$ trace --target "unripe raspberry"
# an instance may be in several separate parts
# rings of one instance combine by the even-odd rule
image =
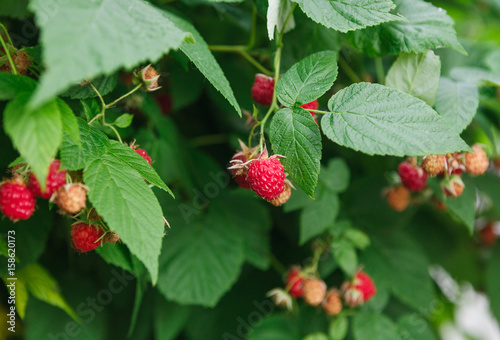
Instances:
[[[289,288],[288,290],[291,296],[295,297],[297,298],[302,297],[303,293],[302,288],[303,290],[303,286],[305,279],[301,272],[301,268],[299,266],[295,266],[293,267],[292,267],[287,276],[286,281],[286,287]]]
[[[142,90],[149,92],[155,91],[162,88],[158,86],[158,80],[160,76],[156,70],[150,65],[149,65],[141,69],[134,72],[133,83],[136,85],[142,84]]]
[[[342,311],[343,307],[339,292],[337,290],[333,289],[334,290],[329,290],[326,294],[325,298],[322,303],[323,310],[324,310],[327,315],[329,315],[333,316],[337,315]]]
[[[228,168],[231,172],[232,176],[239,186],[245,189],[250,189],[250,184],[247,180],[248,166],[247,162],[253,159],[256,159],[259,155],[254,151],[258,148],[256,147],[250,149],[246,144],[239,140],[241,150],[234,154],[230,162],[230,167]]]
[[[284,290],[280,288],[275,288],[267,293],[266,296],[271,298],[272,299],[274,304],[277,306],[291,310],[292,308],[292,297]]]
[[[0,185],[0,211],[8,218],[15,222],[19,220],[25,220],[31,217],[35,209],[36,199],[34,195],[24,182],[21,177],[16,176],[11,180],[9,180]]]
[[[430,176],[433,177],[441,173],[445,170],[446,157],[443,155],[430,155],[425,157],[422,163],[422,167],[425,172]]]
[[[398,186],[391,188],[387,191],[386,196],[387,202],[392,209],[399,212],[404,211],[409,205],[411,200],[411,196],[410,192],[406,187],[402,186]]]
[[[449,178],[443,180],[441,184],[443,191],[447,196],[453,197],[457,197],[461,196],[465,188],[465,185],[459,175],[453,175]]]
[[[108,243],[115,244],[115,243],[120,241],[121,240],[119,236],[116,232],[107,232],[103,238],[103,242],[104,244]]]
[[[259,104],[266,106],[270,106],[272,103],[273,94],[274,92],[275,82],[274,78],[267,76],[263,74],[256,74],[254,83],[251,90],[252,98]]]
[[[86,205],[86,189],[82,184],[78,183],[79,184],[66,184],[58,189],[56,193],[56,204],[64,211],[70,214],[75,214],[81,211]]]
[[[473,175],[481,175],[485,173],[489,165],[489,161],[485,152],[479,144],[476,144],[471,147],[474,153],[465,153],[465,168],[467,172]]]
[[[465,169],[465,167],[462,163],[462,154],[458,152],[454,152],[456,153],[448,154],[446,155],[446,159],[448,171],[449,176],[450,175],[461,175]]]
[[[66,170],[60,170],[61,161],[56,159],[51,162],[46,179],[46,186],[44,191],[42,193],[40,183],[36,177],[32,172],[30,175],[30,187],[34,194],[41,197],[45,199],[49,199],[56,191],[60,187],[66,184]]]
[[[71,234],[72,244],[74,249],[79,252],[87,252],[95,249],[100,245],[102,240],[100,240],[104,233],[102,229],[98,226],[94,225],[89,225],[85,223],[81,222],[76,224],[72,226]]]
[[[32,63],[31,56],[30,58],[29,54],[23,51],[19,51],[12,54],[11,57],[17,70],[18,74],[22,75],[26,75],[29,67]],[[12,73],[12,68],[8,60],[7,62],[3,64],[0,68],[0,72],[3,72]]]
[[[305,281],[302,289],[305,302],[312,306],[318,306],[323,300],[325,296],[327,287],[325,283],[321,279],[312,278]]]
[[[249,182],[251,189],[255,191],[258,196],[268,200],[273,200],[279,197],[284,190],[285,186],[285,174],[284,169],[278,158],[263,158],[261,157],[250,164],[247,176],[247,181]]]
[[[275,206],[280,206],[287,202],[291,196],[291,188],[289,184],[285,182],[285,186],[283,191],[277,198],[272,200],[268,200],[268,202],[269,202]]]
[[[424,189],[426,185],[427,179],[427,175],[421,167],[415,166],[407,162],[401,162],[398,168],[398,173],[401,179],[401,181],[405,187],[412,191],[420,191]]]
[[[370,300],[377,292],[376,287],[373,281],[369,275],[362,271],[359,271],[355,276],[353,280],[349,282],[344,283],[342,287],[342,291],[344,292],[344,298],[346,303],[352,308],[362,304]]]

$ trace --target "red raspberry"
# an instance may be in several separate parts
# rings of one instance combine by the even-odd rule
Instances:
[[[342,290],[344,291],[344,298],[347,304],[351,307],[355,307],[364,303],[370,300],[377,292],[376,287],[373,281],[369,275],[362,271],[359,271],[351,282],[347,282],[343,284]]]
[[[317,100],[312,101],[312,102],[301,105],[301,108],[303,108],[307,110],[317,110],[319,106],[319,104]],[[316,122],[317,124],[316,114],[315,112],[309,111],[312,116]]]
[[[172,99],[169,93],[162,93],[160,94],[159,94],[154,97],[156,101],[159,105],[163,114],[168,115],[172,110]]]
[[[231,166],[228,168],[231,172],[233,177],[240,187],[246,189],[250,189],[250,185],[247,179],[248,167],[247,162],[252,159],[256,159],[258,155],[255,153],[256,147],[250,149],[246,144],[239,140],[241,150],[234,154],[230,162]]]
[[[288,201],[291,196],[291,188],[289,184],[285,182],[285,186],[283,192],[276,198],[272,200],[268,200],[269,202],[275,206],[280,206],[284,204]]]
[[[41,191],[40,184],[36,177],[32,172],[30,175],[30,187],[34,194],[41,197],[45,199],[49,199],[59,187],[63,186],[66,182],[66,170],[60,170],[61,162],[57,159],[52,161],[50,165],[48,173],[46,179],[46,187],[44,192]]]
[[[286,285],[289,290],[288,289],[290,295],[297,298],[302,297],[303,293],[303,291],[302,290],[305,278],[302,276],[301,269],[299,266],[295,266],[293,267],[292,267],[288,274],[286,278]]]
[[[429,176],[433,177],[441,173],[445,170],[446,164],[446,157],[443,155],[430,155],[426,157],[425,157],[422,163],[422,167],[424,170]]]
[[[86,205],[86,189],[82,184],[78,183],[79,184],[67,184],[59,188],[56,193],[56,202],[59,207],[64,211],[70,214],[75,214],[82,210]]]
[[[323,299],[322,305],[323,309],[327,315],[329,315],[333,316],[337,315],[342,311],[343,307],[339,292],[334,289],[332,289],[327,292],[324,301]]]
[[[79,252],[87,252],[93,250],[98,247],[101,243],[100,239],[104,233],[102,229],[99,226],[91,225],[82,222],[76,224],[72,226],[71,234],[72,244],[74,249]]]
[[[254,83],[251,90],[252,98],[259,104],[266,106],[271,106],[272,102],[273,94],[274,92],[275,82],[274,78],[267,76],[263,74],[256,74]]]
[[[325,283],[319,279],[313,278],[311,279],[307,279],[304,283],[302,291],[303,291],[303,297],[306,303],[312,306],[318,306],[323,300],[325,296],[327,287]]]
[[[152,164],[151,159],[150,157],[144,149],[136,149],[135,152],[137,153],[147,161],[150,166]]]
[[[489,165],[489,161],[485,152],[479,144],[476,144],[472,146],[473,153],[465,153],[465,167],[467,172],[473,175],[481,175],[485,173]]]
[[[427,174],[423,171],[422,167],[414,166],[408,162],[401,162],[398,168],[398,173],[404,186],[408,188],[409,190],[414,191],[420,191],[424,189],[426,185],[427,178]]]
[[[391,188],[387,191],[386,196],[387,202],[392,209],[399,212],[404,211],[409,205],[411,200],[411,196],[410,192],[406,187],[402,186],[398,186]]]
[[[15,222],[19,220],[25,220],[31,217],[35,209],[36,198],[32,191],[28,189],[21,177],[16,176],[12,180],[4,182],[0,187],[0,211],[11,220]]]
[[[498,236],[496,233],[495,228],[493,223],[488,223],[487,225],[482,228],[479,232],[479,236],[481,243],[487,246],[491,246],[495,244],[498,238]]]
[[[259,158],[251,163],[248,171],[247,180],[250,184],[251,189],[255,191],[258,196],[268,200],[273,200],[279,197],[284,190],[285,186],[285,174],[284,169],[278,158]]]

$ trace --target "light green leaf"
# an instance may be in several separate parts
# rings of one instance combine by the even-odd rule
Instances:
[[[126,113],[121,115],[114,121],[113,125],[115,125],[120,128],[125,128],[131,125],[132,121],[134,116],[132,114],[128,114]]]
[[[357,315],[354,319],[353,324],[353,332],[355,340],[364,340],[368,339],[373,340],[400,340],[396,326],[387,316],[379,314],[366,312]]]
[[[188,35],[177,27],[157,9],[144,1],[136,0],[123,0],[118,3],[113,0],[104,0],[88,1],[83,3],[71,1],[58,5],[48,21],[46,11],[46,0],[31,0],[29,7],[34,13],[41,31],[41,42],[44,47],[43,58],[48,70],[41,75],[40,85],[30,103],[31,108],[37,107],[67,89],[74,84],[101,74],[110,75],[122,67],[129,69],[149,60],[155,61],[170,50],[178,48]]]
[[[473,181],[469,177],[465,176],[462,178],[465,185],[464,192],[460,196],[455,198],[449,197],[443,200],[443,201],[451,212],[461,220],[467,228],[468,232],[472,235],[474,231],[474,228],[476,216],[476,188]]]
[[[274,32],[276,27],[278,33],[284,32],[288,32],[295,27],[295,23],[293,15],[289,16],[290,11],[292,7],[290,0],[270,0],[267,12],[267,27],[269,39],[272,40],[274,39]],[[286,28],[284,26],[286,20]]]
[[[26,310],[26,308],[29,298],[28,291],[24,282],[20,280],[17,280],[16,285],[16,306],[17,312],[21,318],[22,319],[24,319]]]
[[[320,182],[322,182],[328,190],[337,193],[342,193],[348,188],[350,180],[350,170],[347,164],[344,159],[338,158],[334,158],[329,160],[327,167],[323,167],[320,173],[319,178]]]
[[[210,82],[228,101],[235,109],[240,116],[242,115],[241,110],[228,81],[219,65],[209,49],[207,44],[195,28],[188,22],[170,13],[165,12],[165,16],[180,28],[192,34],[195,40],[195,43],[183,42],[179,48],[184,52],[200,71]]]
[[[106,135],[96,128],[89,125],[82,119],[77,119],[77,125],[78,123],[81,146],[80,146],[72,139],[67,135],[65,135],[61,148],[61,152],[62,168],[70,170],[76,170],[83,169],[89,160],[90,160],[94,157],[99,157],[105,153],[110,147],[110,140]]]
[[[390,14],[389,11],[395,7],[394,2],[387,0],[352,0],[348,1],[338,0],[317,0],[313,1],[303,0],[295,0],[299,5],[304,13],[313,20],[327,27],[343,32],[361,29],[367,27],[377,25],[384,22],[403,20],[398,16]]]
[[[132,262],[130,257],[130,253],[124,244],[110,244],[108,243],[103,246],[96,249],[96,251],[103,259],[106,263],[111,264],[126,270],[131,273],[134,273]]]
[[[47,270],[37,264],[32,264],[17,272],[17,279],[25,284],[27,290],[36,298],[47,303],[60,308],[63,310],[76,321],[80,323],[80,318],[68,304],[61,294],[57,283]]]
[[[121,161],[137,171],[142,177],[152,184],[164,190],[174,197],[172,192],[159,176],[155,170],[143,157],[138,154],[128,146],[111,139],[109,153]]]
[[[334,256],[336,261],[345,274],[351,277],[354,275],[358,267],[358,260],[355,248],[352,242],[344,238],[340,238],[333,241],[331,246],[332,252]]]
[[[10,73],[4,72],[0,72],[0,100],[11,100],[20,93],[25,92],[31,93],[36,87],[37,83],[32,79],[26,76],[14,75]]]
[[[325,334],[324,333],[316,332],[317,333],[310,334],[307,336],[302,339],[304,340],[329,340],[329,337]]]
[[[111,230],[116,231],[132,253],[142,261],[150,273],[154,286],[158,277],[158,260],[161,248],[161,242],[164,232],[164,226],[162,210],[155,196],[142,177],[137,171],[113,155],[105,154],[88,163],[83,174],[85,184],[89,187],[88,196],[90,201],[107,224]]]
[[[330,99],[328,106],[332,113],[325,114],[321,121],[322,130],[328,138],[338,144],[372,155],[417,156],[422,156],[432,154],[444,154],[457,151],[469,150],[468,146],[456,133],[452,132],[449,125],[430,107],[420,100],[412,96],[378,84],[362,83],[356,83],[340,91]]]
[[[331,88],[338,75],[337,57],[337,53],[332,51],[322,51],[314,54],[306,58],[295,64],[281,77],[276,86],[277,96],[281,104],[290,107],[299,106],[303,104],[311,102],[319,98]]]
[[[407,19],[407,21],[395,21],[368,28],[363,30],[347,33],[352,45],[372,57],[382,56],[388,54],[398,55],[402,52],[411,53],[423,53],[430,49],[445,47],[450,48],[463,54],[467,54],[463,47],[458,41],[456,32],[454,28],[454,21],[447,14],[445,10],[435,7],[430,3],[423,0],[392,0],[397,6],[393,12],[401,15]]]
[[[165,241],[160,261],[161,263],[158,289],[168,299],[184,305],[195,304],[210,307],[215,306],[222,296],[234,283],[238,277],[245,258],[243,237],[235,228],[228,224],[226,219],[214,214],[208,214],[197,220],[191,221],[188,225],[179,226],[171,231]]]
[[[58,98],[57,102],[61,115],[61,120],[63,127],[64,131],[73,139],[78,146],[81,146],[80,138],[79,129],[78,123],[76,117],[70,107],[62,100]]]
[[[70,88],[60,96],[69,97],[72,99],[84,99],[93,98],[98,96],[94,89],[90,85],[88,82],[83,82],[85,83],[75,85]],[[102,96],[106,95],[112,91],[115,87],[117,82],[118,77],[118,73],[115,73],[109,76],[100,76],[94,79],[91,79],[92,84],[99,92]]]
[[[495,86],[500,87],[500,75],[494,74],[493,72],[479,68],[473,67],[457,67],[452,69],[450,73],[452,78],[459,81],[466,81],[470,83],[474,84],[478,86]]]
[[[433,327],[424,319],[416,313],[403,315],[398,321],[398,326],[399,332],[401,339],[406,340],[438,340],[438,338],[433,330]]]
[[[351,229],[347,229],[344,233],[344,237],[354,244],[354,246],[355,246],[360,249],[364,249],[370,245],[370,240],[367,234],[358,229],[350,228]]]
[[[285,108],[278,111],[273,118],[270,129],[270,138],[273,150],[277,154],[285,156],[281,161],[284,167],[292,180],[296,183],[310,196],[314,197],[314,189],[317,183],[320,170],[321,150],[322,146],[319,128],[310,113],[300,107],[293,110]]]
[[[314,202],[304,208],[300,217],[300,233],[299,244],[302,245],[310,239],[323,233],[334,223],[338,213],[340,203],[337,194],[325,190]]]
[[[441,77],[435,105],[436,111],[448,121],[450,125],[457,133],[461,133],[470,123],[476,114],[479,104],[479,91],[477,86],[465,81],[456,81],[445,77]]]
[[[21,93],[8,103],[4,112],[4,127],[6,132],[11,138],[14,145],[31,167],[43,187],[45,186],[45,180],[50,163],[56,155],[58,149],[62,141],[62,125],[60,108],[56,100],[51,101],[35,110],[29,110],[26,106],[31,95],[27,93]]]
[[[349,325],[349,321],[347,317],[345,316],[338,316],[330,322],[329,327],[328,334],[330,338],[330,340],[343,340],[346,336],[348,331]]]
[[[436,56],[433,51],[430,50],[422,54],[402,54],[394,63],[391,67],[387,75],[386,82],[387,86],[409,94],[423,100],[430,106],[434,106],[439,84],[439,80],[441,68],[440,56]]]

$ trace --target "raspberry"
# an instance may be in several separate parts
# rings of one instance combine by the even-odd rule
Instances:
[[[297,266],[293,266],[295,267],[292,267],[288,274],[286,278],[286,285],[289,290],[290,295],[297,298],[302,297],[303,293],[303,291],[302,290],[305,278],[303,277],[301,272],[301,268]]]
[[[433,177],[441,173],[445,170],[446,157],[443,155],[430,155],[426,157],[425,157],[422,163],[422,167],[425,172],[430,176]]]
[[[387,202],[392,209],[399,212],[404,211],[409,205],[411,200],[411,196],[410,192],[406,187],[402,186],[397,186],[392,188],[387,191],[386,196]]]
[[[305,109],[308,110],[317,110],[319,106],[319,104],[317,100],[312,101],[312,102],[301,105],[300,107]],[[316,122],[317,124],[316,114],[315,112],[309,111],[312,116]]]
[[[121,240],[119,236],[116,232],[107,232],[104,237],[103,240],[103,242],[104,244],[109,243],[113,244],[120,241]]]
[[[151,159],[150,157],[144,149],[136,149],[135,152],[137,153],[146,160],[149,165],[151,165],[152,164]]]
[[[12,221],[25,220],[31,217],[35,209],[36,199],[35,195],[27,187],[21,177],[16,176],[12,180],[4,182],[0,187],[0,211]]]
[[[291,310],[292,308],[292,297],[284,290],[280,288],[275,288],[267,293],[266,296],[269,297],[273,300],[273,303],[277,306]]]
[[[256,74],[254,83],[251,90],[252,98],[259,104],[266,106],[270,106],[272,103],[273,94],[274,92],[275,82],[274,78],[267,76],[263,74]]]
[[[459,175],[452,175],[451,177],[442,181],[441,185],[445,194],[446,195],[452,197],[457,197],[461,196],[465,188],[465,185]]]
[[[412,191],[420,191],[424,189],[426,185],[427,178],[427,174],[423,170],[421,167],[415,166],[407,162],[401,162],[398,168],[398,173],[404,186]]]
[[[250,189],[250,185],[248,181],[247,182],[248,165],[246,164],[249,160],[258,158],[256,154],[254,155],[255,151],[257,147],[250,149],[246,144],[239,140],[241,150],[234,154],[231,161],[230,160],[231,166],[228,168],[231,172],[233,177],[240,187],[246,189]]]
[[[161,88],[158,84],[158,80],[160,76],[156,70],[150,65],[149,65],[141,69],[134,72],[133,83],[136,85],[142,84],[142,90],[149,92],[155,91]]]
[[[56,202],[59,207],[64,211],[70,214],[75,214],[82,210],[86,205],[86,190],[82,184],[66,184],[59,188],[56,193]]]
[[[329,315],[333,316],[337,315],[342,311],[343,307],[339,292],[338,291],[333,289],[334,290],[329,290],[326,294],[326,296],[322,303],[323,310],[324,310],[327,315]]]
[[[489,165],[489,161],[485,152],[479,144],[476,144],[471,147],[474,153],[465,153],[465,168],[467,172],[473,175],[481,175],[485,173]]]
[[[321,280],[314,278],[305,280],[302,290],[305,302],[312,306],[318,306],[323,300],[325,296],[326,292],[326,284]]]
[[[172,97],[167,93],[161,93],[154,97],[156,101],[160,107],[162,112],[164,115],[168,115],[172,110]]]
[[[465,169],[465,167],[462,163],[462,154],[458,152],[457,152],[450,154],[446,155],[446,159],[448,171],[449,176],[450,175],[454,174],[457,175],[461,175]]]
[[[359,271],[351,282],[347,282],[343,284],[342,290],[344,291],[344,298],[347,304],[351,307],[355,307],[364,303],[370,300],[377,292],[376,287],[373,281],[369,275],[362,271]]]
[[[273,200],[279,197],[284,190],[285,184],[285,177],[284,169],[278,158],[263,158],[261,157],[251,163],[248,171],[247,180],[250,185],[251,189],[255,191],[258,196],[268,200]]]
[[[11,55],[13,61],[17,71],[19,75],[26,75],[29,67],[32,63],[32,61],[28,53],[27,53],[23,51],[19,51]],[[0,72],[5,72],[12,73],[12,68],[9,62],[8,61],[0,67]]]
[[[49,199],[59,187],[63,186],[66,182],[66,170],[59,170],[61,163],[59,160],[53,160],[50,165],[48,173],[46,179],[46,187],[44,192],[41,191],[40,183],[36,177],[32,172],[30,175],[30,187],[34,194],[41,197],[45,199]]]
[[[82,222],[76,224],[72,226],[71,234],[72,244],[74,249],[79,252],[87,252],[93,250],[98,247],[101,243],[100,239],[104,233],[102,229],[99,226],[91,225]]]
[[[496,233],[495,228],[493,223],[488,223],[487,225],[482,228],[479,232],[479,238],[482,244],[483,244],[487,246],[491,246],[495,244],[498,237]]]
[[[291,188],[289,184],[285,182],[285,186],[283,192],[276,198],[272,200],[268,200],[269,202],[275,206],[280,206],[287,202],[291,196]]]

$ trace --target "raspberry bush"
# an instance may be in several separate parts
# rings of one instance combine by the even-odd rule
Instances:
[[[477,329],[489,329],[481,323],[500,318],[500,246],[497,241],[500,230],[500,30],[498,1],[404,0],[206,0],[202,1],[124,0],[65,1],[9,0],[0,3],[0,109],[2,116],[0,167],[0,275],[5,285],[0,291],[0,338],[37,340],[44,339],[331,340],[447,340],[451,328],[466,338],[482,339],[469,323],[463,323],[464,302],[472,289],[490,300]],[[16,277],[15,300],[8,284]]]

